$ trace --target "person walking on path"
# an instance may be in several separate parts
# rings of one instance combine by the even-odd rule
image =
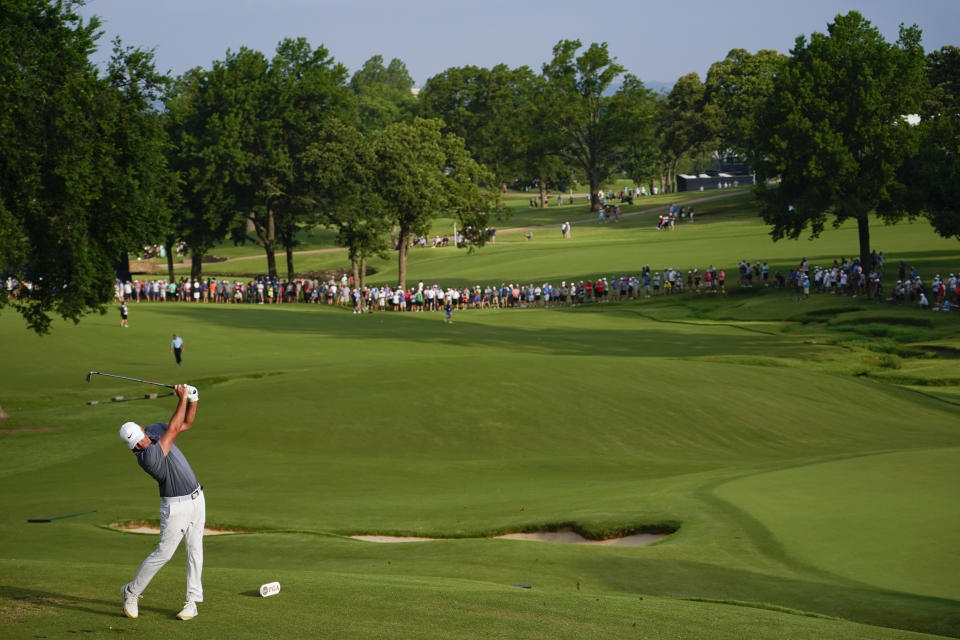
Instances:
[[[135,422],[125,422],[120,429],[120,436],[134,454],[140,467],[157,481],[161,498],[160,509],[161,522],[159,542],[156,549],[142,563],[134,579],[121,588],[124,615],[130,618],[138,618],[138,601],[154,576],[170,560],[183,538],[186,542],[186,603],[176,617],[184,621],[198,616],[197,603],[204,601],[201,580],[203,557],[202,541],[205,522],[205,500],[203,490],[185,457],[174,442],[180,433],[192,428],[196,415],[199,396],[196,387],[182,384],[173,387],[179,401],[169,423],[153,423],[145,429]]]
[[[176,334],[174,334],[170,345],[170,350],[174,353],[177,365],[181,367],[182,359],[182,354],[184,346],[184,342],[182,338]]]

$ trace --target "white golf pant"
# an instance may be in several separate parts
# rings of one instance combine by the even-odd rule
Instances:
[[[180,543],[181,539],[185,539],[186,557],[186,577],[187,583],[186,602],[203,602],[201,578],[203,561],[203,532],[205,524],[205,501],[202,489],[198,489],[198,496],[192,499],[188,496],[169,498],[161,498],[161,526],[158,546],[142,563],[134,580],[126,586],[132,595],[141,595],[158,571],[170,560]]]

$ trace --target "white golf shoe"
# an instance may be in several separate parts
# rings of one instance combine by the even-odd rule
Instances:
[[[123,602],[123,611],[127,618],[138,618],[138,602],[139,596],[131,594],[125,584],[121,589],[121,594]]]
[[[198,615],[198,610],[195,602],[187,601],[182,610],[178,613],[176,617],[181,620],[188,620],[193,618]]]

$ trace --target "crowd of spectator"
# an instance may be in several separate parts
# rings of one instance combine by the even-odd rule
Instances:
[[[653,269],[647,264],[636,275],[598,276],[594,279],[536,283],[505,282],[458,287],[420,283],[406,288],[384,285],[357,287],[348,273],[334,278],[301,278],[290,281],[267,277],[249,279],[223,278],[115,281],[115,296],[120,303],[179,302],[233,304],[323,304],[349,307],[356,313],[379,311],[441,311],[448,302],[457,310],[473,309],[565,306],[682,294],[726,294],[729,285],[740,288],[771,287],[793,291],[798,301],[804,301],[811,295],[831,295],[862,296],[877,302],[944,311],[956,310],[960,301],[960,277],[950,272],[945,278],[936,273],[928,282],[923,279],[916,268],[900,260],[895,278],[884,273],[885,256],[880,252],[873,255],[874,269],[865,272],[858,259],[838,259],[827,265],[812,265],[805,257],[789,271],[772,270],[767,262],[742,260],[738,263],[735,284],[728,283],[726,270],[712,266],[684,270],[676,267]],[[31,291],[38,285],[8,276],[3,280],[7,295],[13,298]]]
[[[647,265],[634,275],[602,276],[587,280],[535,283],[506,282],[458,287],[419,283],[406,288],[387,285],[356,287],[351,276],[346,274],[336,278],[303,278],[290,281],[262,276],[248,281],[225,279],[136,280],[116,283],[117,300],[132,302],[183,302],[237,304],[279,304],[298,303],[334,305],[352,308],[355,313],[379,311],[421,312],[442,310],[448,302],[457,310],[470,309],[565,306],[690,293],[699,294],[726,294],[728,286],[726,270],[712,266],[684,270],[674,266],[656,270]],[[881,252],[874,257],[875,269],[865,273],[857,259],[837,259],[827,266],[813,265],[805,258],[794,268],[786,272],[772,271],[768,262],[741,260],[737,267],[736,288],[771,287],[795,291],[797,301],[806,300],[812,294],[863,296],[876,301],[941,310],[953,310],[960,301],[960,281],[952,272],[946,279],[936,274],[928,285],[914,269],[901,261],[896,284],[884,287],[884,258]]]

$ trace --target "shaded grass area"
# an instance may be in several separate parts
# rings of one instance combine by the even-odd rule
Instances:
[[[953,507],[960,495],[960,454],[956,448],[947,450],[902,452],[855,458],[756,475],[719,486],[717,494],[758,517],[786,548],[805,562],[820,569],[876,585],[947,599],[960,599],[960,577],[939,572],[938,568],[943,562],[953,566],[960,564],[960,557],[951,538],[960,527],[960,515]],[[856,531],[846,525],[850,519],[872,522],[868,531]],[[832,493],[831,501],[822,497]]]
[[[849,640],[925,638],[929,636],[804,615],[788,611],[720,603],[603,592],[584,582],[578,590],[574,581],[558,589],[535,584],[529,589],[516,588],[509,583],[410,575],[394,570],[394,575],[356,574],[301,569],[265,571],[224,570],[206,583],[209,603],[200,605],[201,615],[187,625],[174,619],[169,600],[176,602],[178,585],[159,575],[150,602],[141,601],[139,620],[120,618],[118,605],[90,587],[111,572],[111,567],[76,563],[70,573],[87,573],[90,582],[66,581],[56,588],[0,586],[0,598],[5,614],[0,633],[31,635],[80,634],[92,637],[113,637],[120,633],[134,633],[138,638],[193,637],[263,638],[265,632],[278,637],[299,637],[305,633],[334,637],[486,638],[491,637],[572,638],[644,637],[699,638],[708,625],[712,637],[724,639],[750,638],[817,637]],[[254,592],[265,576],[280,577],[282,593],[262,600]]]

